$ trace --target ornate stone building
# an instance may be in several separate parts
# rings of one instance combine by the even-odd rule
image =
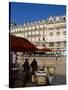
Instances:
[[[35,45],[39,46],[38,45],[46,46],[54,50],[62,50],[64,54],[66,50],[66,16],[65,15],[63,16],[51,16],[45,20],[36,21],[34,22],[28,23],[21,25],[12,25],[10,28],[10,33],[17,36],[26,38],[27,39]]]

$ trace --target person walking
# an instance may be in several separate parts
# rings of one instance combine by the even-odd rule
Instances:
[[[24,71],[28,72],[30,68],[29,64],[28,59],[26,59],[23,65],[24,69]]]
[[[29,82],[30,76],[30,72],[29,74],[30,69],[30,65],[29,64],[28,59],[26,59],[23,65],[24,70],[23,71],[23,78],[24,76],[23,81],[23,87],[25,87],[26,83]]]
[[[56,54],[56,62],[58,60],[58,56]]]
[[[35,70],[36,71],[37,71],[38,65],[36,59],[34,58],[31,64],[32,72],[33,75]]]

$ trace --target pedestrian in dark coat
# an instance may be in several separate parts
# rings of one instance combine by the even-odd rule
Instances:
[[[28,59],[26,59],[23,65],[24,69],[24,71],[27,71],[25,72],[29,71],[30,67],[29,64]]]
[[[32,69],[32,73],[33,75],[35,70],[36,72],[38,67],[36,59],[34,58],[31,64]]]
[[[29,81],[31,77],[30,75],[32,75],[28,72],[30,71],[30,66],[28,60],[29,59],[26,59],[23,65],[24,70],[23,73],[24,78],[23,79],[23,87],[25,87],[26,83],[29,82]]]

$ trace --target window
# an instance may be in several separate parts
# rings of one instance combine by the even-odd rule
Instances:
[[[66,41],[64,41],[64,47],[66,47]]]
[[[25,29],[26,30],[28,30],[27,26]]]
[[[59,36],[60,34],[60,32],[56,32],[56,35]]]
[[[51,15],[49,18],[49,22],[53,22],[53,17]]]
[[[43,35],[43,31],[40,31],[40,35]]]
[[[21,32],[24,30],[20,29]]]
[[[53,20],[51,19],[48,21],[53,22]]]
[[[36,29],[39,29],[39,25],[38,26],[37,24]]]
[[[66,31],[63,31],[63,35],[66,35]]]
[[[63,20],[66,21],[66,19],[67,18],[63,17]]]
[[[48,28],[49,30],[53,30],[53,28]]]
[[[58,30],[61,28],[57,27],[55,28]]]
[[[16,32],[18,32],[17,28],[15,31]]]
[[[35,26],[32,26],[32,29],[35,30]]]
[[[45,38],[43,36],[43,41],[45,41]]]
[[[57,42],[57,47],[60,47],[60,42]]]
[[[46,31],[44,31],[44,35],[46,36]]]
[[[46,24],[45,23],[44,27],[47,28]]]
[[[29,33],[25,33],[25,36],[29,35],[27,34]]]
[[[43,25],[40,25],[40,29],[43,29]]]
[[[24,31],[24,28],[21,29]]]
[[[17,31],[18,32],[20,32],[19,28]]]
[[[57,15],[56,20],[57,21],[59,21],[59,17]]]
[[[29,27],[29,30],[31,30],[31,27]]]
[[[29,35],[31,35],[31,32],[29,32]]]
[[[38,38],[38,41],[40,41],[40,38]]]
[[[20,30],[19,28],[19,32],[22,32],[21,28]]]
[[[36,34],[39,34],[39,31],[36,31]]]
[[[52,32],[48,35],[53,36],[53,32]]]
[[[38,39],[40,38],[36,37],[36,41],[40,40]]]
[[[50,47],[54,47],[54,43],[52,42],[50,42],[49,45]]]
[[[35,32],[36,31],[32,32],[32,35],[36,34],[35,33]]]
[[[35,41],[35,38],[33,36],[32,41]]]
[[[29,38],[29,41],[31,41],[31,38]]]
[[[45,44],[42,45],[45,47]]]

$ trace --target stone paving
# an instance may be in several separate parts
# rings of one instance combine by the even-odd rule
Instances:
[[[51,85],[61,85],[66,84],[66,57],[59,57],[57,61],[56,61],[55,57],[28,57],[29,61],[29,63],[31,63],[33,59],[33,58],[37,58],[36,59],[38,63],[38,65],[44,65],[44,64],[48,66],[52,66],[56,67],[56,73],[55,71],[56,74],[54,79],[51,83]],[[22,78],[14,81],[15,87],[33,87],[36,86],[31,80],[32,79],[29,79],[27,83],[26,82],[25,86],[24,86],[23,82],[24,83],[23,77],[24,79],[25,74],[21,72],[19,72],[19,77]],[[29,74],[30,78],[32,77],[30,75]]]

